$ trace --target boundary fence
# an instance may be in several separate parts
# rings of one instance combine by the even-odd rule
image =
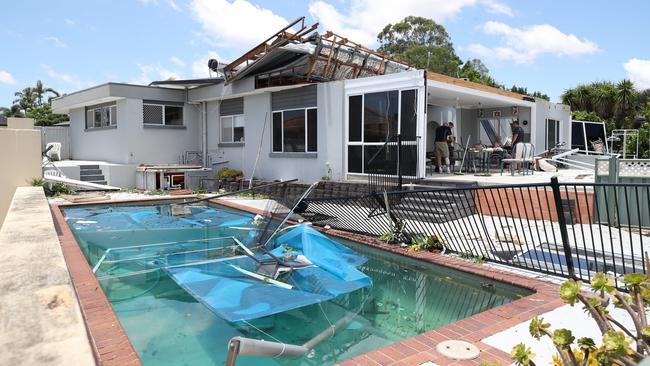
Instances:
[[[479,257],[497,263],[558,276],[589,281],[596,272],[604,272],[617,276],[633,272],[646,272],[646,246],[650,239],[650,228],[645,225],[650,205],[650,184],[560,183],[554,177],[549,183],[393,191],[352,197],[307,199],[301,208],[301,215],[318,226],[325,226],[373,236],[400,237],[408,243],[430,238],[439,238],[445,250],[471,257]]]

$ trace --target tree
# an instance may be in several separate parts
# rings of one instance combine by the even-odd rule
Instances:
[[[43,98],[46,94],[50,93],[54,95],[54,96],[50,96],[48,99],[48,103],[49,103],[53,97],[55,97],[59,97],[60,95],[57,91],[49,87],[45,88],[41,80],[37,80],[36,85],[32,90],[36,99],[38,106],[43,106]]]
[[[475,82],[498,88],[503,88],[503,86],[495,81],[489,74],[489,70],[485,64],[481,60],[477,59],[472,59],[465,62],[459,70],[458,75],[461,78],[466,78],[473,82]]]
[[[527,88],[525,87],[519,87],[515,85],[513,85],[510,90],[510,91],[521,94],[550,101],[550,97],[546,94],[538,91],[532,92],[534,93],[529,93]]]
[[[614,110],[618,118],[623,122],[622,125],[626,127],[632,127],[635,121],[636,115],[636,109],[635,102],[637,99],[637,93],[632,82],[628,79],[624,79],[616,85],[614,100],[615,101]]]
[[[5,117],[24,117],[24,115],[21,111],[21,108],[17,105],[13,105],[9,108],[5,107],[0,107],[0,114],[4,116]]]
[[[13,93],[17,98],[13,103],[19,106],[24,112],[24,114],[27,114],[28,110],[35,106],[35,94],[32,87],[27,87],[20,91]]]
[[[48,102],[41,107],[36,107],[32,109],[28,112],[27,117],[34,119],[35,125],[44,126],[48,126],[67,121],[69,120],[68,116],[63,114],[56,114],[52,113],[51,106]]]
[[[456,77],[461,61],[456,54],[450,37],[443,26],[427,18],[412,16],[408,16],[398,23],[386,25],[377,37],[380,46],[377,51],[422,69]]]

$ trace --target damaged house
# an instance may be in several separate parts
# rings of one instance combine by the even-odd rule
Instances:
[[[382,158],[378,152],[398,135],[407,137],[412,158],[408,158],[404,168],[411,176],[426,177],[426,153],[433,150],[433,131],[440,123],[455,122],[454,134],[464,146],[466,142],[489,144],[498,136],[508,137],[510,122],[518,119],[525,132],[525,139],[533,143],[538,153],[562,141],[570,142],[570,112],[568,107],[495,88],[417,69],[369,49],[331,32],[316,34],[317,25],[307,26],[303,17],[296,20],[231,63],[224,65],[212,60],[210,66],[218,77],[204,79],[158,81],[147,86],[108,83],[65,95],[53,101],[53,112],[70,114],[70,154],[74,162],[67,164],[66,174],[74,178],[88,161],[95,162],[108,184],[122,186],[135,186],[137,166],[144,164],[160,168],[153,189],[176,184],[172,173],[180,174],[191,163],[208,176],[223,166],[242,170],[247,178],[252,176],[268,180],[297,178],[308,183],[325,178],[340,181],[362,178],[372,169],[381,169]],[[175,172],[164,172],[167,164],[177,164]]]

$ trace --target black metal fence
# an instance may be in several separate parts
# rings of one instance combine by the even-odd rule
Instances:
[[[419,181],[419,172],[418,153],[420,136],[393,135],[388,137],[384,144],[380,146],[366,146],[366,154],[368,154],[368,158],[363,171],[367,174],[369,188],[369,192],[397,191],[401,190],[404,183]]]
[[[301,213],[315,224],[375,236],[398,232],[408,241],[437,236],[443,242],[446,251],[483,259],[502,264],[564,277],[588,281],[596,272],[605,272],[617,276],[632,272],[645,272],[646,246],[650,239],[650,229],[644,225],[650,204],[650,184],[606,184],[560,183],[555,178],[550,183],[398,191],[381,193],[375,192],[363,196],[339,198],[307,199]]]

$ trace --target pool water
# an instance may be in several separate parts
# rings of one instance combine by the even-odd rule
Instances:
[[[155,265],[150,266],[136,265],[128,258],[133,258],[133,249],[120,248],[153,244],[150,248],[160,249],[159,243],[186,241],[191,246],[198,242],[205,246],[202,255],[217,249],[219,240],[208,243],[200,239],[235,237],[244,242],[250,242],[253,215],[221,207],[193,206],[190,214],[182,217],[170,215],[170,204],[133,206],[107,205],[64,209],[64,214],[92,268],[104,256],[106,263],[98,266],[97,276],[121,323],[144,365],[204,365],[223,364],[226,358],[228,340],[237,336],[294,344],[303,344],[346,315],[356,314],[355,318],[332,337],[321,343],[306,356],[293,360],[239,356],[236,365],[323,365],[332,364],[447,324],[531,294],[528,290],[386,252],[348,241],[339,241],[369,260],[359,269],[372,278],[373,285],[339,297],[333,300],[245,322],[229,323],[218,317],[181,288]],[[146,257],[150,252],[138,253],[138,258]],[[122,253],[114,257],[110,252]]]

